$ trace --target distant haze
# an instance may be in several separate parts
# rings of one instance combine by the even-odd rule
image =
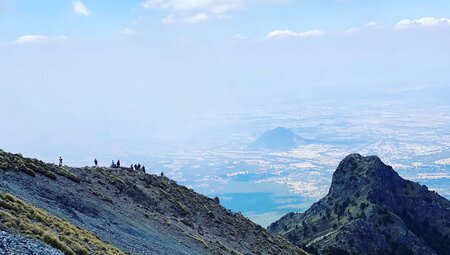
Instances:
[[[222,1],[229,9],[206,0],[204,5],[178,6],[175,1],[128,1],[119,4],[103,1],[82,1],[83,5],[73,5],[73,1],[7,1],[0,1],[0,105],[2,112],[0,131],[0,148],[52,160],[61,155],[68,155],[68,162],[79,165],[91,162],[93,157],[103,156],[105,162],[125,155],[140,157],[160,152],[163,147],[177,152],[181,146],[189,148],[228,141],[235,131],[223,116],[255,116],[263,112],[270,116],[270,109],[281,109],[283,104],[298,105],[299,115],[303,106],[326,104],[331,107],[367,99],[366,103],[388,98],[437,104],[448,103],[450,74],[450,42],[449,1],[377,1],[377,5],[369,1],[247,1]],[[247,127],[244,133],[254,134],[262,129]]]

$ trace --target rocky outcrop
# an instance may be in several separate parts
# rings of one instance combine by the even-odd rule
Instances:
[[[376,156],[364,157],[358,154],[351,154],[342,161],[334,173],[329,193],[304,213],[290,213],[268,227],[271,233],[282,235],[296,245],[317,254],[447,254],[450,249],[450,202],[425,186],[401,178],[390,166],[386,165]]]
[[[215,200],[199,194],[166,178],[124,168],[117,169],[88,167],[82,168],[58,167],[38,160],[25,158],[18,154],[10,154],[0,150],[0,192],[7,192],[56,216],[93,233],[102,240],[109,242],[123,251],[135,254],[156,254],[160,255],[193,254],[260,254],[293,255],[306,253],[283,238],[273,236],[265,229],[255,224],[241,214],[232,212],[224,208]]]

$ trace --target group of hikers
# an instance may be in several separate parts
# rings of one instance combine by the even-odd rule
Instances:
[[[131,164],[129,168],[129,169],[134,170],[140,170],[144,172],[145,172],[145,166],[140,164]],[[114,168],[124,168],[122,167],[121,167],[121,163],[118,159],[116,164],[113,160],[111,163],[111,166],[109,167]],[[98,163],[96,158],[94,161],[95,165],[96,167]]]
[[[129,168],[131,170],[139,170],[144,172],[144,173],[146,172],[145,167],[144,165],[138,164],[131,164]],[[122,168],[124,167],[121,167],[121,163],[120,160],[117,160],[117,162],[114,162],[114,160],[112,160],[110,168]],[[63,165],[63,160],[61,156],[59,158],[59,166],[62,167]],[[95,157],[94,162],[95,167],[98,167],[98,161]],[[165,173],[161,172],[161,176],[164,176],[164,174]]]
[[[141,171],[145,172],[145,166],[142,165],[142,166],[139,164],[135,165],[131,164],[130,169],[133,170],[143,170]]]

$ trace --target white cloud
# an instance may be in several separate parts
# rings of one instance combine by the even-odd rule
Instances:
[[[174,1],[156,0],[148,0],[144,2],[143,2],[142,6],[147,9],[177,9],[181,8],[181,6],[182,2]]]
[[[246,175],[250,172],[246,171],[238,171],[240,172],[236,172],[227,174],[227,177],[233,177],[241,175]]]
[[[134,34],[136,31],[134,29],[130,28],[125,28],[124,30],[123,28],[122,34],[127,35]]]
[[[242,9],[243,7],[243,6],[238,4],[232,3],[228,4],[221,4],[212,7],[212,12],[218,14],[223,14],[229,11],[237,9]]]
[[[177,14],[181,19],[186,21],[198,14],[203,14],[199,17],[205,18],[208,15],[208,19],[214,17],[220,20],[232,18],[228,13],[235,10],[242,10],[251,5],[264,4],[270,4],[285,3],[290,0],[145,0],[141,5],[146,9],[157,9],[166,11],[170,15]],[[199,22],[190,22],[194,24]],[[188,21],[183,23],[189,23]]]
[[[171,24],[177,24],[175,23],[184,24],[194,24],[203,22],[208,20],[209,18],[208,14],[207,14],[203,12],[202,13],[198,13],[188,16],[183,16],[179,17],[173,14],[170,14],[161,20],[162,23],[170,25]]]
[[[289,30],[275,30],[270,32],[269,32],[266,37],[266,38],[281,37],[294,37],[298,34],[297,33]]]
[[[43,35],[22,35],[24,36],[20,36],[15,42],[15,44],[19,44],[24,45],[22,44],[41,43],[51,41],[62,41],[67,40],[67,36],[62,35],[58,36],[52,36],[54,37]]]
[[[230,44],[234,44],[238,43],[247,39],[244,35],[237,33],[239,34],[235,34],[232,38],[230,42]]]
[[[184,21],[185,23],[192,24],[203,22],[209,19],[208,15],[204,13],[199,13],[189,17],[185,18]]]
[[[450,25],[450,19],[446,18],[440,18],[440,19],[432,17],[422,17],[424,18],[416,19],[404,19],[398,22],[395,27],[397,29],[403,29],[411,27],[425,26],[429,27],[433,26],[446,25]]]
[[[74,1],[73,3],[73,7],[72,7],[75,14],[82,16],[90,16],[90,10],[80,1]]]
[[[23,44],[30,43],[43,42],[48,41],[49,37],[48,36],[40,35],[24,35],[20,37],[16,40],[17,45],[18,44]]]
[[[242,3],[244,1],[234,0],[199,0],[148,0],[143,3],[143,7],[147,9],[162,9],[181,12],[179,11],[198,10],[209,10],[215,12],[223,13],[230,10],[238,8]]]
[[[304,32],[295,32],[288,30],[276,30],[272,31],[267,34],[266,39],[279,38],[295,37],[302,38],[317,37],[325,35],[325,32],[317,29],[313,30]]]
[[[377,24],[377,22],[376,21],[373,21],[366,23],[365,26],[370,27],[376,26]]]
[[[445,158],[447,159],[443,159],[435,161],[435,164],[442,165],[450,165],[450,158]]]

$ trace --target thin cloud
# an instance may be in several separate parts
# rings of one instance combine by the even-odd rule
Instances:
[[[85,16],[90,16],[90,11],[84,3],[80,1],[74,1],[72,6],[73,10],[76,15]]]
[[[425,17],[418,19],[404,19],[398,22],[395,26],[396,29],[404,29],[412,27],[426,27],[441,26],[445,26],[450,25],[450,19],[446,18]]]
[[[373,27],[377,25],[377,22],[376,21],[372,21],[367,23],[364,25],[368,27]]]
[[[230,42],[230,44],[236,44],[242,41],[247,40],[247,39],[244,35],[237,33],[239,34],[235,34],[232,38]]]
[[[170,14],[161,20],[162,23],[165,24],[169,25],[178,23],[179,24],[194,24],[204,22],[208,20],[210,18],[208,14],[204,13],[199,13],[189,16],[182,17],[178,17],[173,14]]]
[[[355,33],[360,31],[361,29],[356,27],[353,27],[349,28],[344,32],[349,33]]]
[[[296,32],[288,30],[275,30],[270,32],[266,35],[266,39],[283,38],[293,37],[300,38],[320,37],[326,34],[325,32],[321,30],[316,29],[314,30],[303,32]]]
[[[122,30],[122,34],[126,35],[130,35],[135,33],[136,31],[134,29],[130,28],[126,28]]]
[[[205,13],[199,13],[195,15],[187,18],[183,21],[188,24],[193,24],[203,22],[209,19],[208,15]]]
[[[200,22],[207,20],[214,18],[219,20],[230,19],[233,17],[228,13],[238,10],[243,10],[252,5],[265,4],[276,4],[285,3],[289,0],[147,0],[142,3],[142,7],[146,9],[154,9],[168,12],[169,17],[175,14],[182,22],[179,23],[189,23],[193,24],[198,22],[189,22],[190,20],[195,21],[199,18]],[[172,24],[176,22],[168,22],[164,19],[161,21],[166,24]]]
[[[223,1],[205,0],[147,0],[141,5],[147,9],[160,9],[174,11],[179,12],[193,10],[209,10],[213,12],[222,13],[235,9],[242,8],[243,1],[229,1],[221,0]]]
[[[169,15],[163,19],[162,18],[162,23],[167,24],[172,24],[176,23],[176,19],[173,14],[171,14]]]
[[[20,36],[15,42],[15,44],[22,45],[27,44],[38,43],[42,43],[52,41],[62,41],[67,40],[67,36],[62,35],[58,36],[53,36],[39,35],[22,35],[24,36]]]

